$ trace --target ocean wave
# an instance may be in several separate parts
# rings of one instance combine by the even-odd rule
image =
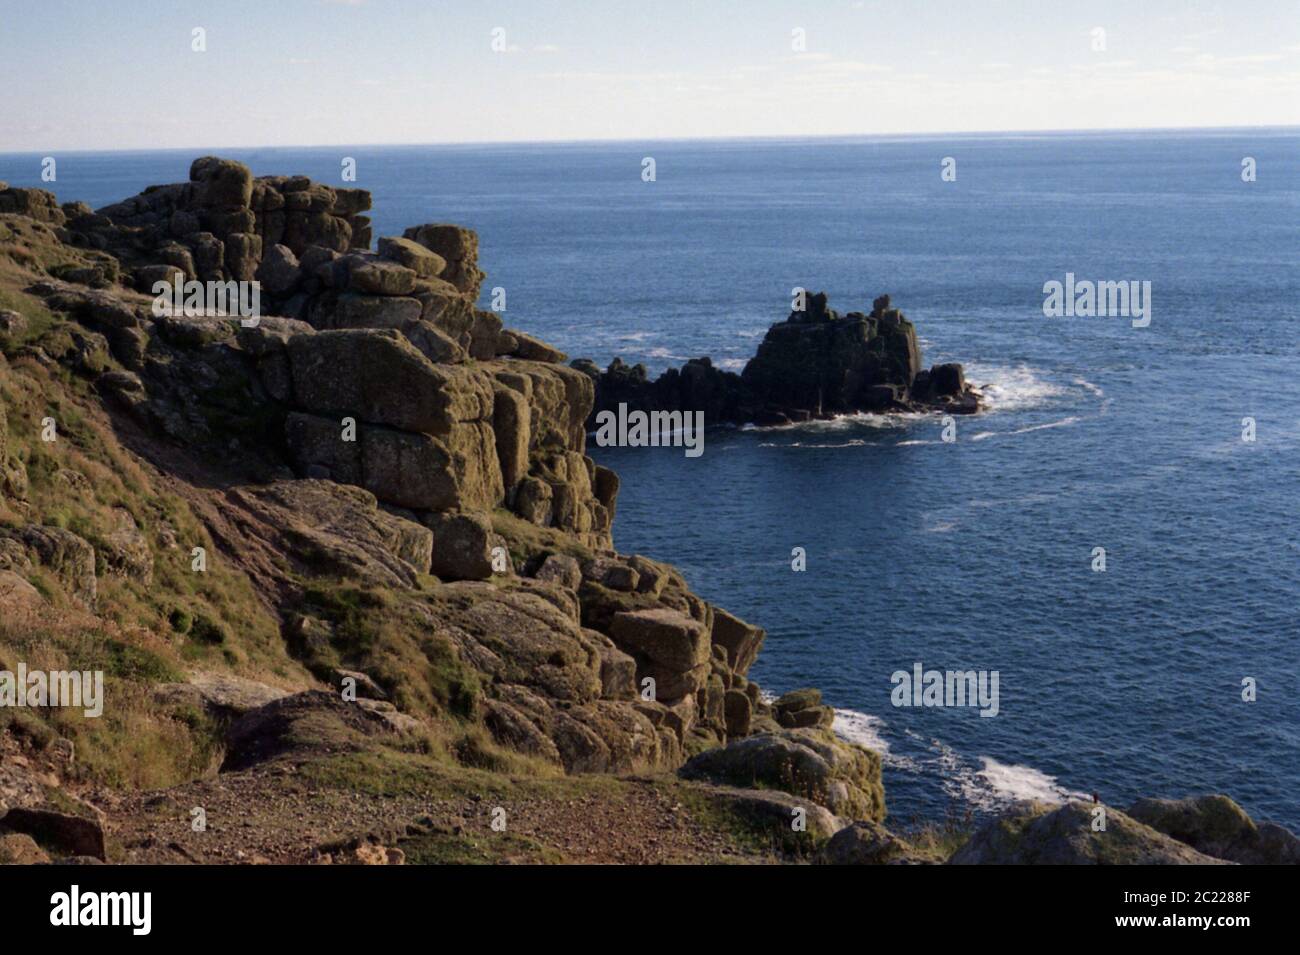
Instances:
[[[1081,377],[1077,377],[1073,379],[1073,383],[1083,388],[1098,397],[1102,397],[1106,394],[1101,387],[1094,384]]]
[[[832,728],[836,735],[845,741],[857,744],[874,751],[883,756],[890,752],[890,746],[880,733],[885,723],[881,718],[849,709],[836,708],[834,712],[835,716]]]
[[[1054,777],[1031,766],[1005,763],[988,756],[968,757],[941,740],[924,736],[911,729],[904,729],[902,734],[903,752],[883,738],[885,723],[882,719],[855,711],[837,709],[833,728],[837,736],[880,753],[884,767],[937,782],[949,798],[979,813],[995,813],[1016,802],[1034,800],[1055,804],[1077,799],[1089,799],[1088,794],[1070,790]]]
[[[758,425],[751,423],[745,425],[742,430],[751,431],[773,431],[818,434],[851,431],[860,429],[889,430],[904,428],[916,422],[937,420],[932,413],[924,412],[909,412],[880,414],[864,412],[838,415],[830,418],[778,425]]]
[[[891,768],[912,773],[921,772],[918,764],[909,757],[895,752],[882,734],[886,723],[880,717],[845,708],[835,708],[832,730],[842,740],[859,745],[876,753],[881,757],[882,764]]]
[[[971,436],[969,440],[974,441],[984,440],[991,437],[1019,435],[1042,430],[1069,426],[1083,420],[1077,416],[1070,416],[1059,420],[1000,432],[994,431],[987,431],[979,432]]]
[[[867,441],[863,439],[853,439],[845,442],[833,443],[806,443],[801,441],[785,442],[760,442],[759,448],[786,448],[795,447],[809,449],[839,449],[851,447],[876,446],[880,442]]]
[[[899,751],[885,736],[887,724],[883,718],[847,708],[835,708],[832,730],[841,739],[879,753],[884,766],[897,771],[936,779],[949,796],[981,812],[996,812],[1015,802],[1033,800],[1055,804],[1077,799],[1090,800],[1089,794],[1069,789],[1053,776],[1031,766],[1004,762],[988,756],[968,757],[939,739],[925,737],[910,729],[903,730],[905,749],[922,751],[914,756]],[[776,697],[764,691],[763,696],[769,703]]]
[[[1089,798],[1087,794],[1071,791],[1052,776],[1030,766],[1004,763],[987,756],[976,757],[977,762],[958,753],[945,743],[935,739],[930,744],[934,754],[933,763],[943,777],[943,788],[951,796],[979,811],[992,812],[1019,801],[1034,800],[1056,804],[1079,798]]]
[[[1056,778],[1030,766],[1005,764],[990,757],[979,757],[984,766],[974,775],[994,798],[1002,802],[1030,800],[1059,803],[1074,799],[1090,799],[1088,794],[1071,790],[1059,783]]]
[[[1013,366],[993,365],[972,361],[965,366],[965,377],[979,389],[989,412],[1021,411],[1040,407],[1063,394],[1065,390],[1060,386],[1044,378],[1039,371],[1026,365]]]

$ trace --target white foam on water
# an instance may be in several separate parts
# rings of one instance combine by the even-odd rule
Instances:
[[[916,413],[893,413],[883,414],[855,413],[839,415],[828,419],[803,422],[794,425],[797,429],[816,433],[823,432],[835,432],[863,428],[878,430],[904,427],[912,421],[921,420],[929,416]]]
[[[965,377],[979,389],[989,412],[996,412],[1026,410],[1044,405],[1051,399],[1062,394],[1063,388],[1044,379],[1036,370],[1024,365],[1014,367],[976,363],[970,363],[965,366]]]
[[[747,359],[737,358],[727,358],[714,361],[714,365],[719,368],[725,370],[738,371],[744,368],[747,362]]]
[[[940,740],[930,739],[930,748],[935,754],[922,771],[935,773],[941,777],[944,790],[951,796],[981,811],[993,812],[1015,802],[1033,800],[1055,804],[1077,799],[1089,799],[1088,794],[1072,791],[1059,783],[1056,778],[1030,766],[1003,763],[990,757],[980,756],[973,760],[958,753]]]
[[[833,433],[862,429],[881,430],[902,429],[915,422],[938,420],[930,413],[898,413],[878,414],[860,413],[838,415],[827,419],[816,419],[798,423],[764,426],[749,424],[744,425],[743,430],[767,431],[794,431],[816,434]]]
[[[1103,397],[1105,393],[1102,388],[1080,377],[1076,377],[1072,382],[1084,388],[1097,397]]]
[[[985,431],[972,435],[969,440],[974,441],[984,440],[991,437],[1019,435],[1052,428],[1065,427],[1078,423],[1082,418],[1076,416],[1070,416],[1059,420],[1001,432]]]
[[[1072,799],[1089,798],[1088,794],[1072,791],[1060,784],[1056,778],[1029,766],[1004,764],[990,757],[979,757],[984,766],[976,774],[977,778],[989,788],[995,798],[1004,802],[1034,800],[1052,803],[1061,803]]]
[[[967,379],[975,384],[985,403],[985,414],[975,417],[974,421],[991,423],[986,417],[998,412],[1023,411],[1048,406],[1056,399],[1073,395],[1076,401],[1083,398],[1082,392],[1102,400],[1097,414],[1105,414],[1112,399],[1106,397],[1102,388],[1080,376],[1063,385],[1047,379],[1046,373],[1026,365],[1010,366],[975,362],[967,365]],[[881,414],[862,413],[840,415],[827,419],[772,426],[745,425],[742,430],[795,432],[803,434],[827,435],[847,431],[897,431],[915,434],[917,424],[933,424],[937,419],[931,411]],[[1056,420],[1002,431],[981,429],[962,440],[978,442],[997,437],[1017,436],[1043,430],[1073,426],[1095,415],[1069,415]],[[801,447],[823,449],[858,447],[880,443],[856,438],[842,443],[813,443],[802,441],[765,444],[761,447]],[[941,444],[941,439],[907,438],[890,444],[895,447]]]
[[[883,764],[892,768],[914,772],[919,772],[920,768],[913,759],[893,752],[883,733],[886,724],[882,718],[850,709],[835,708],[832,730],[842,740],[859,745],[880,755]]]
[[[760,443],[760,447],[794,447],[814,449],[839,449],[851,447],[876,446],[878,442],[867,441],[863,439],[853,439],[845,442],[833,443],[809,443],[797,441],[787,443],[767,442]]]
[[[657,346],[650,349],[646,352],[647,357],[658,359],[679,360],[684,361],[687,360],[682,356],[674,354],[670,349],[661,346]]]
[[[881,718],[853,710],[836,708],[834,712],[835,716],[832,728],[836,735],[848,742],[855,743],[878,753],[883,757],[890,752],[890,746],[880,733],[885,723]]]

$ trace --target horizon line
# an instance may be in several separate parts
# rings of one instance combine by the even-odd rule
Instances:
[[[1160,133],[1226,133],[1271,130],[1300,130],[1300,124],[1281,123],[1234,126],[1175,126],[1097,127],[988,130],[908,131],[864,133],[797,134],[755,134],[726,136],[623,137],[567,139],[504,139],[399,142],[232,145],[213,146],[209,145],[56,149],[46,149],[45,153],[85,154],[183,152],[221,150],[329,149],[336,148],[363,148],[372,149],[448,147],[555,146],[608,145],[624,143],[701,143],[750,142],[962,137],[969,138],[986,138],[1020,136],[1063,136],[1085,134]],[[0,152],[0,156],[42,155],[39,149]]]

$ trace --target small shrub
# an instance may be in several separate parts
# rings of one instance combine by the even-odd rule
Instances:
[[[218,623],[203,614],[198,614],[193,619],[189,632],[192,639],[207,644],[216,646],[225,643],[227,636],[225,629]]]

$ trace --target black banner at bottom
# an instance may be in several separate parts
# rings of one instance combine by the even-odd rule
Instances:
[[[590,938],[599,926],[664,933],[675,920],[690,923],[694,934],[716,923],[720,937],[733,939],[775,918],[810,931],[820,920],[867,915],[872,937],[889,937],[891,924],[916,939],[966,923],[985,932],[1028,927],[1053,928],[1064,938],[1102,934],[1196,933],[1227,941],[1260,928],[1278,931],[1292,922],[1293,869],[1256,867],[972,868],[954,867],[631,867],[627,868],[275,866],[219,867],[50,866],[0,868],[0,903],[8,942],[39,936],[94,935],[120,943],[257,941],[377,941],[376,934],[486,930],[494,941],[513,936],[532,941],[549,932],[580,932]]]

